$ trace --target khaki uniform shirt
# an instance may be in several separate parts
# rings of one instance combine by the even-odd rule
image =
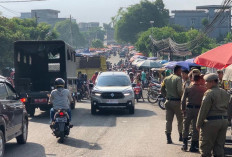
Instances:
[[[180,99],[182,95],[182,81],[181,77],[178,76],[174,74],[172,75],[171,75],[165,78],[162,84],[161,89],[162,95],[166,96],[166,98],[171,98]]]
[[[182,86],[182,90],[184,91],[186,87],[187,89],[188,85],[189,87],[191,82],[189,79],[185,81],[184,82]]]
[[[227,116],[228,113],[227,112],[230,99],[230,95],[224,90],[217,86],[210,89],[208,89],[205,93],[202,102],[200,110],[198,116],[197,123],[197,127],[202,127],[206,118],[210,116]]]
[[[202,101],[203,96],[206,90],[206,87],[200,85],[194,84],[190,86],[185,88],[183,95],[182,94],[181,104],[182,110],[185,110],[186,109],[186,105],[200,106]]]

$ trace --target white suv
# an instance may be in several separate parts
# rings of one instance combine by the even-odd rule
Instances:
[[[110,108],[121,108],[128,109],[130,114],[134,114],[134,106],[135,102],[133,89],[129,77],[126,73],[122,72],[102,72],[98,77],[96,81],[96,86],[93,88],[91,96],[91,114],[96,114],[97,109]]]

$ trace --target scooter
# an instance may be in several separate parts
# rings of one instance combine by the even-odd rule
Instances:
[[[65,111],[67,110],[60,109],[58,110],[56,110],[55,113],[54,118],[55,122],[54,123],[50,125],[51,130],[52,129],[54,137],[55,135],[57,139],[58,138],[59,138],[59,142],[62,143],[64,142],[64,137],[69,135],[70,129],[71,128],[74,126],[70,125],[69,120],[69,116],[67,112]]]
[[[142,94],[142,90],[141,86],[137,85],[133,88],[135,94],[135,98],[138,103],[139,99],[141,99],[142,97],[144,103],[144,99]]]

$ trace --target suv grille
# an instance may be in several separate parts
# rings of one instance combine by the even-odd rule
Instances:
[[[101,96],[103,99],[119,99],[124,98],[124,95],[122,93],[116,92],[108,92],[106,93],[102,93]]]

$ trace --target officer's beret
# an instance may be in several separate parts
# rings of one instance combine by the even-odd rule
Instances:
[[[194,69],[187,75],[190,77],[194,74],[195,75],[200,75],[201,73],[199,69]]]
[[[213,81],[218,79],[218,75],[214,73],[212,73],[205,75],[204,78],[205,81]]]

